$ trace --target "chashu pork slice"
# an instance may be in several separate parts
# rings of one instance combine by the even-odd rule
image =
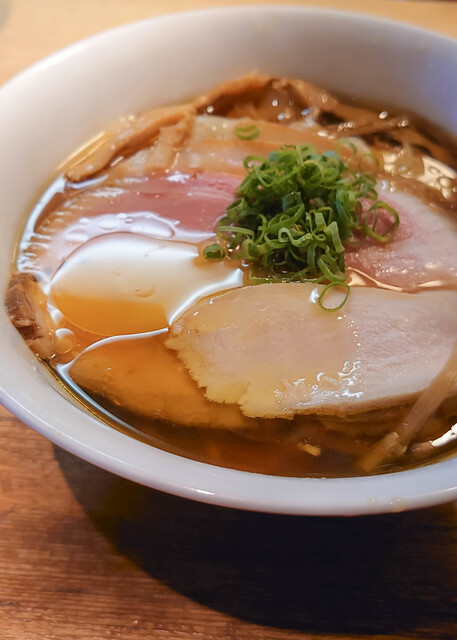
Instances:
[[[410,401],[426,388],[446,362],[457,334],[457,291],[431,291],[412,294],[386,290],[353,287],[347,302],[340,311],[326,312],[318,304],[319,287],[300,283],[276,283],[241,288],[198,302],[174,322],[166,345],[176,351],[198,385],[205,388],[208,400],[224,403],[237,403],[246,417],[291,417],[296,414],[346,415]],[[332,288],[325,297],[326,307],[336,306],[343,295]]]
[[[455,218],[445,211],[431,206],[421,198],[407,193],[386,191],[378,187],[378,198],[393,207],[398,213],[400,220],[399,228],[390,242],[380,243],[370,239],[353,247],[349,246],[345,253],[346,267],[357,270],[381,283],[410,290],[441,283],[447,286],[455,286],[457,279],[457,223]]]

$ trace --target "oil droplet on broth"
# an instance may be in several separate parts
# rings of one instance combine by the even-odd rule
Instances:
[[[54,303],[70,322],[88,331],[105,336],[153,331],[166,328],[184,309],[201,297],[242,285],[243,272],[232,264],[207,262],[200,259],[198,249],[195,245],[164,239],[156,239],[129,233],[114,233],[91,240],[74,251],[57,271],[51,283],[51,292]]]

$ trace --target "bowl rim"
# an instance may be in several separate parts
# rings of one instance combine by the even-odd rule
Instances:
[[[0,402],[22,421],[57,445],[87,461],[125,478],[165,492],[203,502],[246,510],[295,515],[358,515],[400,511],[430,506],[457,499],[457,457],[415,469],[375,476],[347,478],[304,478],[273,476],[225,468],[199,462],[157,449],[110,428],[106,440],[107,447],[103,451],[90,445],[88,439],[77,440],[49,418],[45,420],[34,407],[28,407],[16,398],[11,390],[0,387]],[[201,9],[156,16],[123,24],[90,36],[72,44],[38,61],[5,83],[0,89],[0,100],[34,76],[78,53],[116,37],[117,33],[145,29],[151,24],[172,24],[191,18],[219,16],[226,14],[253,13],[271,14],[280,13],[336,17],[343,20],[356,20],[370,26],[381,24],[389,28],[411,33],[438,42],[451,43],[457,49],[457,39],[406,22],[355,12],[328,8],[271,5],[262,7],[254,6]],[[148,462],[134,463],[135,456],[148,447]],[[163,462],[169,461],[172,469],[162,467],[159,475],[152,462],[159,459]],[[84,410],[87,419],[99,425],[99,421]]]
[[[160,15],[137,19],[106,29],[73,42],[39,59],[10,78],[0,85],[0,92],[12,85],[23,81],[23,77],[27,78],[34,73],[38,73],[43,69],[60,62],[73,55],[82,49],[109,38],[114,37],[116,33],[143,27],[149,23],[172,22],[177,19],[196,16],[206,16],[236,13],[252,13],[273,14],[277,12],[286,13],[295,13],[314,15],[327,15],[336,16],[344,20],[351,20],[355,19],[372,24],[382,23],[391,28],[398,28],[413,33],[422,34],[455,46],[457,38],[416,24],[401,20],[370,13],[327,7],[271,4],[262,6],[252,5],[203,8],[172,12]]]

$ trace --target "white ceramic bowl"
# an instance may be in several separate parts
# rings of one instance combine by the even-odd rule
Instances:
[[[0,188],[2,207],[0,218],[0,290],[6,290],[13,248],[30,207],[53,170],[70,152],[118,116],[194,96],[222,80],[257,68],[266,73],[303,77],[331,90],[414,111],[457,133],[457,41],[399,23],[339,12],[314,9],[258,8],[235,8],[173,15],[132,24],[102,34],[72,46],[35,65],[0,89]],[[63,448],[99,466],[140,483],[182,496],[226,506],[290,514],[363,514],[417,508],[457,498],[457,457],[420,469],[374,477],[342,479],[307,479],[275,477],[220,468],[172,455],[130,438],[101,423],[62,391],[27,348],[0,309],[0,401],[19,418]]]

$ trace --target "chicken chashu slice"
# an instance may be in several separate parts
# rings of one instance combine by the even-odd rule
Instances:
[[[340,311],[328,312],[319,307],[317,300],[321,288],[304,283],[277,283],[240,288],[199,302],[178,318],[172,326],[166,345],[176,351],[198,385],[205,388],[207,399],[222,403],[237,403],[245,415],[251,417],[291,417],[296,414],[322,414],[343,416],[412,400],[426,388],[446,362],[457,334],[457,291],[433,291],[411,294],[386,290],[353,287],[347,302]],[[332,288],[325,297],[326,307],[337,306],[342,294]]]

